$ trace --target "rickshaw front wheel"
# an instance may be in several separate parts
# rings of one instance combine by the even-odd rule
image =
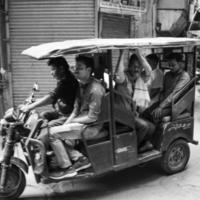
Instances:
[[[168,174],[174,174],[183,170],[184,170],[189,160],[190,156],[190,149],[188,144],[185,140],[181,139],[177,139],[179,140],[174,141],[168,148],[166,152],[164,152],[164,153],[161,160],[161,166],[164,171]]]
[[[0,199],[3,200],[14,200],[18,198],[21,195],[25,188],[26,184],[26,179],[24,174],[23,171],[16,166],[14,165],[12,165],[8,170],[6,181],[4,189],[0,189]],[[1,173],[1,167],[0,169],[0,175]]]

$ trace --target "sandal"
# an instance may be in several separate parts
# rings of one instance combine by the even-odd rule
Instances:
[[[144,145],[139,148],[138,152],[140,153],[154,149],[153,148],[153,146],[151,142],[150,141],[146,141]]]

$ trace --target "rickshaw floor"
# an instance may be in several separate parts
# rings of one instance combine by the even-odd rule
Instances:
[[[143,153],[138,154],[138,161],[143,163],[144,162],[158,158],[162,156],[162,153],[159,151],[154,149],[150,151],[147,151]]]

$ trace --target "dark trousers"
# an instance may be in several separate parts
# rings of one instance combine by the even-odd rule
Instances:
[[[135,124],[137,136],[137,142],[139,147],[141,145],[143,141],[149,140],[152,136],[155,130],[155,125],[149,121],[145,119],[137,117],[135,119]]]
[[[67,117],[61,114],[57,111],[45,111],[40,114],[40,117],[48,121],[47,127],[44,127],[40,132],[40,134],[37,139],[41,140],[44,144],[47,150],[48,148],[49,150],[49,146],[50,142],[49,139],[48,128],[61,125],[66,121]]]
[[[162,120],[163,117],[167,116],[171,116],[171,107],[165,108],[162,110],[162,114],[160,118],[158,119],[154,119],[153,115],[152,114],[153,111],[157,108],[158,108],[158,107],[160,103],[158,102],[155,103],[148,108],[142,113],[140,115],[141,118],[146,119],[151,122],[155,124],[155,125],[159,124]]]

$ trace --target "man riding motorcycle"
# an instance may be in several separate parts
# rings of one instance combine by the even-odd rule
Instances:
[[[57,83],[57,84],[56,88],[42,98],[31,104],[25,105],[19,109],[23,112],[28,112],[38,107],[44,106],[49,104],[53,104],[55,109],[51,111],[45,111],[39,115],[43,118],[49,121],[48,124],[49,127],[55,126],[63,124],[66,120],[66,117],[72,112],[73,108],[73,106],[78,88],[79,87],[78,82],[75,78],[73,74],[70,72],[68,63],[67,62],[64,57],[57,57],[55,58],[50,58],[47,63],[51,68],[51,75],[56,79]],[[39,139],[43,141],[46,146],[48,146],[48,136],[45,131],[44,133],[40,134]],[[57,103],[57,109],[55,106]]]

